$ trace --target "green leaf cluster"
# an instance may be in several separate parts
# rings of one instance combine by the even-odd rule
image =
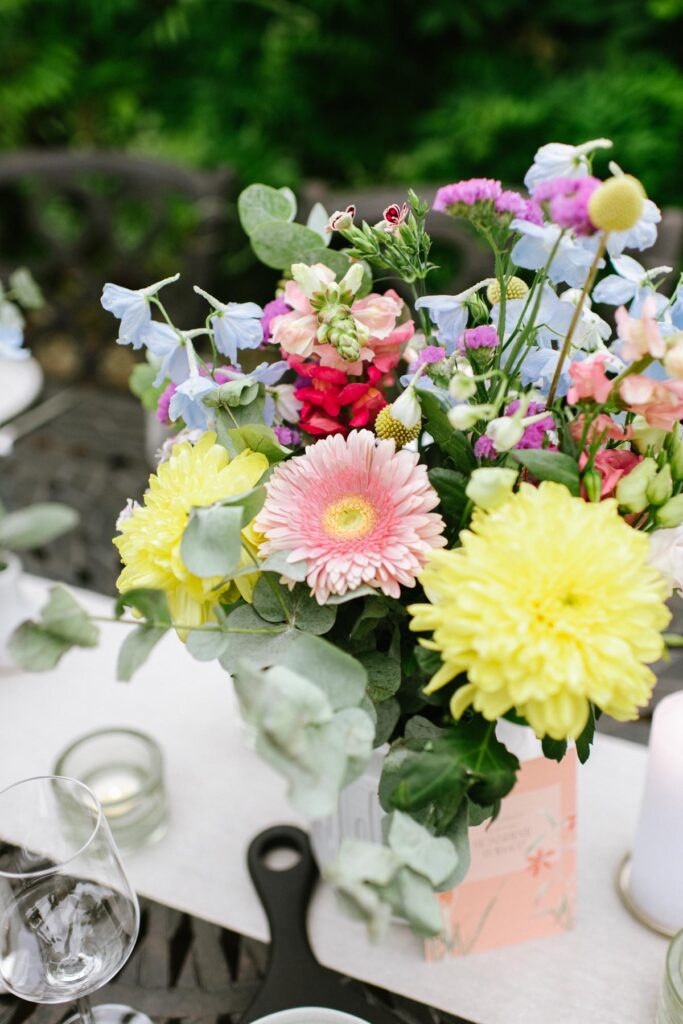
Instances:
[[[79,517],[76,511],[60,503],[36,503],[20,510],[8,513],[0,505],[0,554],[3,550],[18,552],[38,547],[57,538],[77,525]]]
[[[64,587],[58,585],[50,589],[48,601],[41,611],[39,619],[24,622],[15,631],[9,641],[9,652],[19,666],[29,671],[46,671],[54,668],[64,654],[74,646],[85,647],[95,647],[98,640],[98,631],[88,614]]]

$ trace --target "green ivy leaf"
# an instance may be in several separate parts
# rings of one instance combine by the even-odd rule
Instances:
[[[246,234],[250,237],[256,228],[263,223],[282,222],[292,221],[296,214],[296,202],[290,189],[276,189],[266,185],[255,183],[244,189],[238,198],[237,205],[240,222]]]
[[[587,723],[583,730],[576,741],[576,750],[580,763],[584,764],[589,758],[594,737],[596,724],[596,718],[593,705],[591,704]]]
[[[15,512],[7,513],[0,518],[0,549],[19,551],[35,548],[51,541],[76,526],[79,520],[77,512],[63,504],[55,503],[35,503]]]
[[[436,394],[423,390],[417,392],[425,419],[425,427],[445,456],[449,458],[456,469],[461,471],[468,475],[478,464],[469,441],[463,432],[455,429],[448,419],[446,411]]]
[[[546,735],[542,740],[542,747],[543,755],[548,759],[560,762],[566,754],[568,745],[566,740],[556,740]]]
[[[513,450],[508,453],[540,481],[547,480],[557,482],[564,485],[573,496],[580,496],[580,479],[578,466],[574,459],[565,453],[538,449],[527,449],[525,450]]]
[[[400,706],[398,701],[392,697],[373,706],[376,716],[376,730],[374,746],[378,747],[389,741],[398,722],[400,715]]]
[[[243,523],[243,509],[239,506],[214,505],[206,507],[195,507],[190,510],[190,517],[181,540],[180,553],[183,563],[190,572],[200,577],[228,576],[239,564],[241,556],[241,531]]]

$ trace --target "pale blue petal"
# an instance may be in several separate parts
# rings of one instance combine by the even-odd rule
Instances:
[[[636,293],[638,286],[631,281],[617,275],[613,274],[606,277],[598,283],[593,292],[592,297],[595,302],[616,305],[621,305],[632,299]]]

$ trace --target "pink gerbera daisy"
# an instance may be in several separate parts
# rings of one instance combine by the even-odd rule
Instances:
[[[440,515],[431,511],[438,503],[438,497],[428,480],[426,468],[418,462],[418,454],[404,449],[396,451],[393,440],[378,440],[369,430],[353,431],[345,438],[335,434],[310,446],[305,453],[278,466],[267,485],[267,500],[254,525],[266,538],[259,551],[263,556],[277,551],[289,551],[289,562],[307,562],[307,581],[319,603],[324,603],[331,594],[342,595],[364,584],[381,589],[386,595],[399,598],[401,586],[413,587],[431,549],[445,546],[444,523]]]

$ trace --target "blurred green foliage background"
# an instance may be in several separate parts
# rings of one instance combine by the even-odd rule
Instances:
[[[174,158],[202,166],[231,163],[243,179],[295,185],[306,176],[344,184],[450,180],[473,174],[489,174],[519,182],[537,146],[548,140],[578,142],[601,134],[614,138],[620,164],[635,171],[661,204],[680,202],[679,183],[683,161],[683,71],[681,67],[683,0],[549,0],[535,5],[523,0],[331,0],[0,0],[0,146],[5,149],[33,146],[113,147]]]

